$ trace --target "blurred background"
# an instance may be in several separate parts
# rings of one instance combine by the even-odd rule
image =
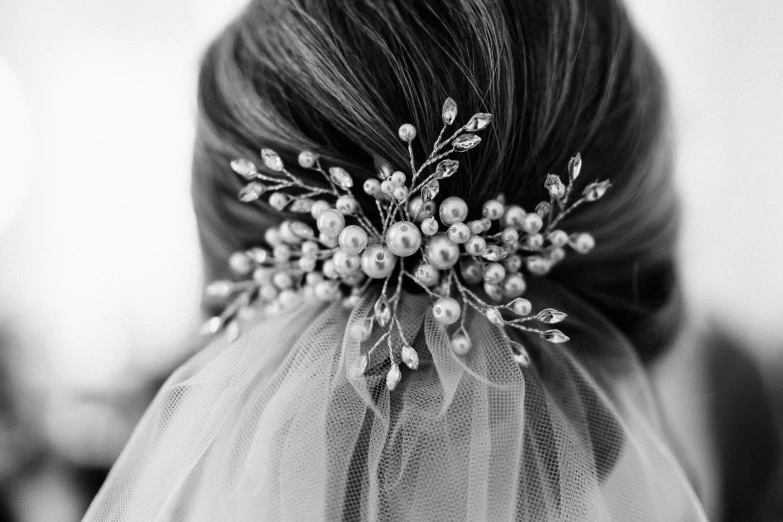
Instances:
[[[244,0],[0,0],[0,521],[77,521],[162,379],[195,346],[200,280],[198,247],[189,199],[189,166],[195,107],[195,80],[199,55],[211,36],[242,7]],[[778,0],[628,0],[632,12],[668,71],[674,99],[679,150],[677,173],[686,215],[681,254],[694,321],[719,320],[755,351],[774,385],[783,355],[783,213],[783,178],[777,155],[783,140],[783,3]]]

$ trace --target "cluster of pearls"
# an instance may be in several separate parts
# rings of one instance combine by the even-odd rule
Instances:
[[[268,148],[260,151],[266,174],[248,159],[233,160],[230,167],[249,182],[239,193],[240,201],[253,202],[268,194],[268,204],[277,210],[301,215],[302,219],[289,219],[265,232],[266,247],[237,252],[229,259],[230,267],[243,281],[218,281],[208,286],[208,295],[231,301],[222,314],[208,322],[208,331],[227,330],[234,337],[239,334],[238,319],[260,305],[268,315],[304,302],[341,300],[348,309],[357,306],[373,280],[384,282],[371,316],[351,328],[350,334],[361,342],[370,340],[375,322],[383,329],[372,347],[352,364],[348,374],[356,379],[367,371],[373,351],[386,341],[391,365],[385,378],[390,391],[401,381],[400,362],[414,370],[419,366],[419,355],[406,339],[396,316],[404,278],[410,279],[432,297],[432,317],[451,331],[451,348],[458,357],[468,354],[473,345],[464,323],[470,309],[504,330],[505,326],[531,333],[555,343],[569,340],[560,330],[543,330],[527,326],[531,320],[550,325],[566,319],[563,313],[548,308],[532,315],[533,305],[522,296],[526,289],[525,273],[542,276],[566,256],[567,248],[585,255],[596,245],[589,233],[568,234],[557,226],[574,208],[602,197],[610,185],[605,181],[589,184],[579,199],[569,205],[573,184],[582,169],[579,154],[569,162],[567,186],[556,174],[548,174],[544,185],[551,198],[529,211],[505,201],[502,195],[483,204],[480,215],[469,220],[469,205],[460,197],[449,197],[435,203],[442,182],[456,173],[460,162],[447,157],[453,153],[468,151],[482,142],[477,133],[491,124],[492,114],[477,113],[450,137],[443,140],[444,133],[457,117],[457,104],[449,97],[442,108],[443,128],[429,156],[417,169],[410,144],[418,134],[413,124],[402,124],[397,135],[410,146],[411,172],[396,171],[380,162],[378,176],[362,182],[363,192],[375,200],[372,218],[353,196],[354,178],[341,167],[322,168],[317,153],[303,150],[297,158],[299,167],[319,172],[326,183],[316,187],[289,172],[278,154]],[[523,347],[505,336],[521,365],[529,360]],[[395,351],[391,333],[396,327],[403,346]],[[391,296],[386,295],[390,282],[395,288]]]

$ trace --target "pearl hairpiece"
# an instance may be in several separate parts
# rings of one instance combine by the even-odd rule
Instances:
[[[532,314],[533,304],[522,296],[526,288],[523,271],[542,276],[566,256],[566,247],[584,255],[596,244],[588,233],[569,234],[556,227],[578,206],[600,199],[611,185],[606,180],[589,184],[578,200],[568,204],[583,161],[578,153],[567,166],[567,185],[555,174],[549,174],[544,182],[551,200],[540,202],[532,213],[515,204],[506,204],[503,195],[484,203],[481,219],[467,221],[468,207],[464,200],[454,196],[435,203],[442,182],[456,173],[460,161],[448,158],[452,153],[469,151],[481,142],[480,132],[492,122],[492,114],[477,113],[447,139],[442,138],[457,116],[457,104],[449,97],[442,108],[443,127],[428,158],[417,168],[411,144],[418,132],[412,124],[401,125],[398,137],[409,145],[410,174],[381,165],[378,179],[366,179],[362,190],[376,201],[374,208],[364,209],[353,195],[354,179],[344,168],[334,166],[324,170],[316,154],[307,150],[298,154],[299,167],[320,173],[326,183],[315,186],[289,172],[276,151],[261,149],[263,164],[272,174],[261,172],[253,162],[241,158],[231,162],[231,169],[249,182],[239,193],[239,200],[250,203],[269,193],[268,203],[277,210],[313,216],[318,232],[304,220],[287,220],[266,232],[265,239],[271,249],[260,247],[234,253],[229,260],[232,270],[242,276],[251,276],[247,281],[216,281],[207,286],[207,295],[231,301],[222,314],[209,320],[205,329],[212,333],[225,329],[232,340],[239,336],[239,318],[258,303],[270,314],[303,302],[341,300],[346,307],[355,308],[373,280],[382,281],[382,288],[371,315],[348,332],[362,341],[369,340],[374,324],[385,330],[372,347],[350,364],[349,377],[360,378],[368,367],[370,354],[386,341],[391,365],[386,377],[387,387],[392,391],[401,379],[400,362],[415,370],[420,358],[404,335],[397,314],[404,278],[412,280],[433,299],[432,312],[435,320],[445,325],[459,324],[450,336],[452,350],[461,357],[471,349],[471,339],[465,327],[466,305],[500,327],[520,364],[530,364],[525,348],[505,335],[504,327],[520,329],[557,344],[570,340],[561,330],[531,328],[531,321],[549,325],[564,321],[566,314],[550,308]],[[403,345],[398,356],[393,351],[392,334],[396,327]],[[480,297],[471,287],[481,283],[487,298]],[[441,224],[449,228],[440,233]]]

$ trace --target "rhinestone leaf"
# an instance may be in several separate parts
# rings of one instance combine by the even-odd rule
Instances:
[[[212,282],[206,286],[205,291],[206,296],[214,298],[218,298],[223,299],[229,296],[233,290],[234,285],[231,281],[225,280],[218,280],[213,282]]]
[[[276,152],[270,149],[262,149],[261,153],[263,161],[266,167],[274,171],[281,171],[285,168],[282,160]]]
[[[541,311],[536,317],[537,320],[547,324],[553,324],[561,322],[567,318],[566,314],[557,310],[550,308],[548,308]]]
[[[316,201],[308,198],[296,198],[290,206],[289,210],[293,212],[304,213],[309,213],[312,209]]]
[[[259,264],[262,264],[267,261],[270,257],[270,252],[263,248],[255,247],[247,251],[247,255],[255,262]]]
[[[275,192],[270,195],[269,202],[272,207],[281,212],[293,199],[291,195],[280,192]]]
[[[386,384],[389,391],[393,391],[401,379],[401,373],[398,364],[392,364],[390,369],[387,374],[386,379]]]
[[[297,221],[293,221],[288,226],[289,230],[295,235],[303,239],[315,239],[315,234],[313,229],[308,225],[304,223]]]
[[[536,207],[536,213],[543,218],[547,215],[550,211],[551,206],[549,202],[541,201]]]
[[[258,173],[256,165],[252,162],[248,160],[244,159],[237,159],[232,161],[231,161],[230,165],[233,171],[243,177],[247,179],[251,179],[255,177]]]
[[[330,167],[329,170],[330,177],[333,182],[340,187],[345,190],[350,189],[354,184],[353,180],[346,170],[340,167]]]
[[[452,141],[452,145],[459,150],[464,152],[473,148],[479,144],[482,138],[474,134],[467,133],[459,136]]]
[[[456,102],[449,96],[444,103],[442,110],[442,116],[444,124],[449,125],[453,124],[456,117],[458,111]]]
[[[421,190],[421,195],[425,203],[432,200],[436,197],[439,192],[439,184],[437,180],[432,180],[424,186]]]
[[[486,248],[482,256],[485,259],[492,262],[499,261],[506,258],[508,256],[508,252],[500,246],[494,245],[490,245],[486,247]]]
[[[487,319],[492,323],[498,326],[503,327],[505,323],[500,312],[495,308],[488,308],[485,312]]]
[[[443,179],[451,177],[457,170],[459,166],[459,161],[447,159],[440,162],[436,168],[435,175],[437,179]]]
[[[576,156],[571,159],[568,166],[568,170],[570,179],[576,180],[579,175],[581,171],[582,163],[581,154],[577,152]]]
[[[258,182],[251,182],[240,190],[238,197],[240,201],[247,203],[257,200],[266,190],[266,187],[262,184]]]
[[[588,202],[592,202],[597,200],[604,196],[604,195],[610,186],[609,180],[604,180],[604,181],[592,183],[586,187],[583,194]]]
[[[549,191],[550,195],[556,198],[560,198],[564,196],[565,192],[565,187],[559,177],[555,174],[548,174],[545,183],[545,188]]]
[[[522,349],[522,351],[518,353],[514,353],[513,357],[514,361],[521,365],[523,367],[530,367],[530,359],[528,354],[526,350]]]
[[[376,302],[374,306],[374,311],[376,320],[381,327],[386,327],[391,319],[391,310],[389,306],[388,300],[385,295],[381,295]]]
[[[493,115],[488,113],[477,113],[472,117],[466,125],[465,128],[466,131],[473,132],[482,130],[490,124],[493,118]]]
[[[367,355],[363,354],[355,360],[351,365],[348,371],[348,375],[350,379],[355,379],[359,378],[363,376],[369,364],[369,359]]]
[[[553,343],[564,343],[570,340],[567,336],[560,331],[555,329],[548,330],[542,333],[542,337],[546,340]]]
[[[417,352],[411,347],[406,345],[402,348],[401,355],[403,361],[410,369],[415,370],[419,367],[419,358]]]

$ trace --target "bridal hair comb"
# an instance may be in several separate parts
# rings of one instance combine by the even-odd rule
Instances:
[[[372,351],[387,343],[391,365],[386,377],[387,388],[392,391],[401,379],[400,362],[414,370],[419,366],[419,355],[404,334],[397,313],[405,278],[412,281],[431,297],[433,319],[453,329],[450,338],[453,353],[462,356],[471,349],[471,340],[464,323],[470,308],[498,326],[512,348],[516,362],[527,366],[530,360],[523,346],[507,337],[504,328],[516,328],[557,344],[570,340],[561,330],[536,328],[531,324],[551,325],[565,320],[565,313],[549,308],[533,313],[533,304],[522,296],[526,288],[524,272],[537,276],[543,275],[566,256],[567,247],[583,255],[594,248],[594,238],[588,233],[566,233],[557,226],[579,206],[600,199],[611,185],[607,180],[588,184],[579,198],[570,203],[574,185],[583,165],[579,153],[568,162],[566,185],[556,173],[546,176],[545,187],[551,196],[529,213],[518,205],[507,203],[502,195],[483,204],[481,219],[468,220],[468,204],[457,196],[435,203],[441,184],[456,173],[461,163],[449,156],[475,148],[482,140],[478,133],[491,124],[492,114],[477,113],[445,140],[444,135],[457,117],[457,104],[449,97],[442,108],[443,127],[427,159],[417,168],[412,146],[418,132],[411,123],[399,127],[399,139],[407,143],[410,156],[409,174],[381,163],[377,178],[364,181],[363,191],[374,199],[374,207],[363,208],[353,194],[354,178],[342,167],[323,168],[317,155],[307,150],[298,155],[299,168],[316,171],[325,183],[314,185],[289,172],[277,153],[267,148],[260,151],[267,174],[246,158],[231,161],[232,170],[249,182],[239,193],[239,200],[250,203],[268,195],[268,203],[277,210],[303,215],[302,219],[286,220],[265,233],[267,248],[258,247],[234,253],[230,259],[231,270],[248,279],[241,281],[220,280],[207,285],[207,295],[230,302],[221,315],[209,319],[204,328],[212,334],[225,329],[232,340],[239,335],[239,318],[259,305],[269,314],[293,307],[304,301],[341,301],[348,308],[356,307],[375,280],[382,287],[371,314],[348,332],[362,341],[368,341],[375,325],[382,329],[373,345],[350,365],[349,377],[360,378],[368,367]],[[403,347],[395,354],[392,335],[396,328]]]

